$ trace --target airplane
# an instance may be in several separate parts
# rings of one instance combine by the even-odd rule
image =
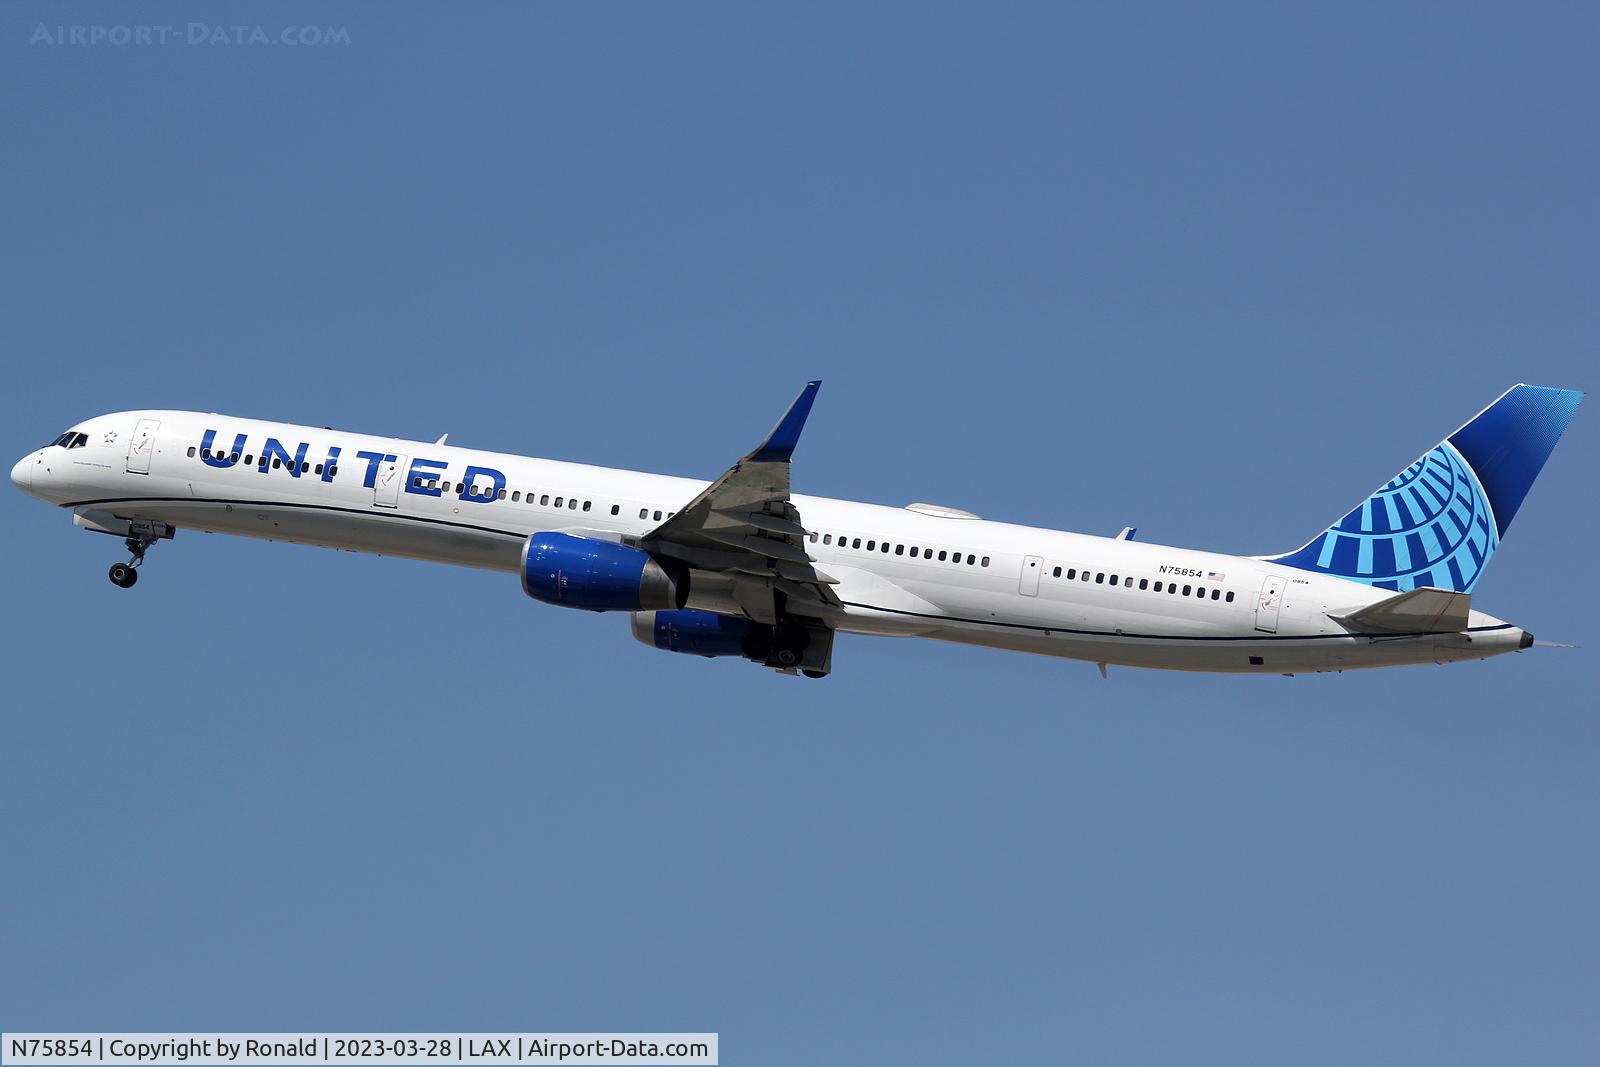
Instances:
[[[132,558],[109,568],[112,583],[131,589],[150,548],[183,528],[516,572],[528,597],[565,608],[629,613],[634,637],[655,649],[707,657],[740,657],[783,673],[819,678],[831,672],[835,633],[930,638],[1108,665],[1203,672],[1287,674],[1476,660],[1532,647],[1531,633],[1473,608],[1472,591],[1584,394],[1519,383],[1300,548],[1276,555],[1236,556],[1136,541],[1132,527],[1106,538],[990,521],[961,509],[917,502],[902,508],[793,494],[790,463],[821,382],[811,381],[760,445],[711,482],[497,453],[431,443],[187,411],[138,410],[91,417],[16,463],[11,477],[24,492],[72,512],[75,526],[124,539]]]

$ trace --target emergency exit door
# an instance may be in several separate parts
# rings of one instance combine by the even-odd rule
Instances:
[[[1020,581],[1020,591],[1022,595],[1031,596],[1037,596],[1043,569],[1043,558],[1035,556],[1028,556],[1024,558]]]

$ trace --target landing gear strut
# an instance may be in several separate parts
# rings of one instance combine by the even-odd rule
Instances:
[[[130,562],[113,564],[108,575],[111,582],[121,588],[131,588],[138,579],[138,567],[143,563],[146,551],[159,539],[152,533],[140,533],[126,538],[125,544],[131,554]]]

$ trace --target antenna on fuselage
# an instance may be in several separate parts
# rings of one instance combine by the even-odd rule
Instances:
[[[442,446],[446,444],[448,436],[448,433],[444,433],[435,443],[436,446]]]

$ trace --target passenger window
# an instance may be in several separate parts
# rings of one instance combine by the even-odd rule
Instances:
[[[875,540],[871,540],[869,539],[867,543],[867,551],[876,551],[876,544]]]
[[[900,544],[895,546],[895,555],[903,555],[905,546],[902,544]]]
[[[1061,578],[1063,573],[1062,567],[1057,566],[1053,568],[1052,576],[1055,578]]]
[[[245,461],[246,465],[254,465],[254,459],[253,455],[247,455]]]
[[[554,501],[554,508],[561,508],[563,505],[564,498],[561,496],[557,496]]]
[[[1067,571],[1066,576],[1068,580],[1072,580],[1076,578],[1076,573],[1075,568],[1069,568]]]
[[[1163,592],[1163,583],[1159,580],[1154,583],[1153,590],[1158,593]]]
[[[855,538],[852,543],[851,547],[854,549],[861,549],[861,538]]]
[[[300,473],[305,475],[309,470],[309,463],[301,462],[300,465]],[[237,456],[233,456],[234,460],[237,460]]]
[[[1109,584],[1113,586],[1117,586],[1119,579],[1115,574],[1111,574],[1109,581]]]
[[[1220,591],[1216,589],[1212,589],[1210,593],[1210,599],[1214,601],[1218,599]]]
[[[985,556],[981,558],[980,565],[983,567],[990,567],[990,557]]]
[[[568,510],[574,510],[578,509],[579,503],[577,498],[570,498],[568,502]]]
[[[498,500],[505,500],[507,497],[507,489],[501,488],[498,492]]]
[[[521,495],[520,491],[512,491],[511,496],[512,502],[521,502]]]
[[[610,512],[612,516],[617,516],[620,512],[620,506],[613,504]]]
[[[1148,579],[1142,579],[1142,577],[1139,581],[1139,589],[1142,591],[1148,589]]]
[[[662,512],[659,510],[655,510],[653,514],[654,520],[659,521],[662,519]]]
[[[1098,572],[1095,577],[1095,584],[1104,584],[1104,577],[1105,577],[1103,572]]]
[[[641,508],[639,514],[639,519],[648,519],[648,508]]]
[[[272,461],[272,469],[281,469],[281,461],[278,457],[274,457]]]
[[[1225,601],[1228,603],[1233,603],[1235,595],[1233,591],[1226,592]]]
[[[1201,599],[1204,599],[1206,596],[1206,591],[1205,587],[1198,587],[1197,589],[1196,596]]]
[[[591,510],[591,501],[587,500],[583,502],[582,509],[585,513]]]
[[[190,446],[187,451],[188,458],[194,458],[196,455],[196,449],[194,446]]]
[[[323,474],[323,464],[320,463],[315,465],[315,473],[319,475],[319,476]]]
[[[976,557],[972,554],[968,554],[966,558],[966,562],[968,566],[974,565],[976,561]]]
[[[832,545],[832,534],[825,534],[822,539],[822,543],[825,545]]]
[[[820,539],[818,533],[813,531],[809,533],[809,540],[813,543],[817,543]]]
[[[1185,585],[1183,588],[1183,595],[1187,596],[1191,595],[1191,586]]]

